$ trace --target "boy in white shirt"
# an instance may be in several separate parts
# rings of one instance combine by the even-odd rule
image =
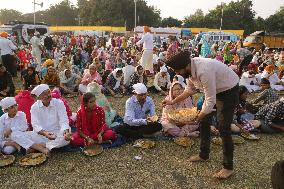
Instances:
[[[28,127],[25,113],[20,111],[18,111],[17,104],[14,97],[6,97],[0,101],[0,105],[5,113],[0,118],[0,147],[2,148],[2,152],[6,154],[11,154],[16,151],[20,151],[22,146],[26,151],[27,152],[32,149],[37,150],[43,153],[47,154],[48,150],[41,144],[35,144],[31,137],[27,131]]]

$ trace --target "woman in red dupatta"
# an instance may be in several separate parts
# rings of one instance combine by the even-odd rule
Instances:
[[[105,122],[105,113],[103,108],[99,106],[96,105],[96,100],[95,96],[91,93],[85,93],[83,96],[80,108],[77,112],[76,122],[77,130],[72,136],[72,139],[71,144],[79,146],[87,145],[91,145],[95,143],[102,143],[103,141],[114,140],[115,140],[117,136],[116,135],[110,128],[108,128]]]

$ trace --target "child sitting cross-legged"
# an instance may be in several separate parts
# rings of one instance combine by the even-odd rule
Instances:
[[[32,139],[32,132],[28,132],[28,127],[25,113],[18,110],[17,104],[14,97],[6,97],[0,101],[0,105],[3,109],[5,113],[0,118],[0,146],[2,149],[1,151],[6,154],[13,154],[16,150],[20,151],[22,146],[28,153],[30,149],[31,150],[36,150],[48,155],[48,149],[44,145],[35,143]]]
[[[88,92],[83,95],[82,100],[81,106],[77,112],[76,122],[77,130],[72,136],[71,144],[77,146],[92,145],[96,143],[101,143],[104,141],[108,141],[110,142],[115,140],[117,136],[116,135],[112,129],[108,128],[105,122],[105,114],[104,109],[96,104],[96,100],[95,96],[91,93]]]

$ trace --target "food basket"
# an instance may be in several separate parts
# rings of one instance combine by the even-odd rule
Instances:
[[[194,121],[198,114],[197,108],[195,107],[193,108],[185,108],[173,111],[168,113],[169,118],[176,122],[182,123],[191,122],[189,121]]]

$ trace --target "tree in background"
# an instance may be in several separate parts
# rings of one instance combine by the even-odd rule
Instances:
[[[63,0],[60,3],[53,5],[47,10],[36,12],[36,22],[44,22],[50,25],[95,25],[118,26],[127,26],[128,31],[134,29],[134,0],[77,0],[77,6],[72,5],[68,0]],[[206,14],[201,9],[197,9],[195,13],[186,17],[183,21],[185,27],[199,28],[203,27],[219,29],[222,12],[223,8],[223,24],[222,29],[244,29],[246,35],[258,30],[262,30],[272,32],[284,32],[284,5],[277,12],[266,19],[259,17],[255,18],[255,13],[252,8],[252,0],[239,0],[237,1],[232,1],[227,4],[218,5]],[[156,27],[162,26],[163,27],[181,27],[182,21],[179,20],[172,17],[161,19],[160,14],[160,10],[152,6],[149,6],[145,0],[137,0],[137,25],[146,25]],[[10,21],[17,20],[33,22],[33,13],[23,14],[21,12],[11,9],[0,9],[0,23],[4,24]]]
[[[160,26],[163,27],[181,27],[183,22],[182,21],[172,17],[170,17],[162,19],[161,24]]]
[[[283,34],[284,30],[284,6],[280,7],[279,11],[278,11],[274,14],[268,17],[265,22],[266,22],[266,27],[269,32],[282,32]]]
[[[9,20],[10,22],[12,17],[13,19],[14,20],[20,20],[21,18],[22,13],[18,11],[11,9],[0,9],[0,22],[1,24],[5,24],[9,22]]]
[[[190,27],[195,28],[195,27],[199,28],[200,27],[204,27],[205,17],[205,16],[202,10],[201,9],[197,9],[195,13],[189,16],[185,17],[184,22],[184,27]]]
[[[244,29],[246,33],[251,33],[254,29],[254,21],[255,13],[252,9],[252,5],[253,5],[251,0],[242,0],[237,2],[232,1],[228,4],[217,5],[215,9],[209,10],[209,13],[204,15],[203,10],[199,9],[192,15],[185,17],[184,23],[186,27],[204,27],[218,29],[220,28],[222,13],[223,8],[223,22],[222,29]]]
[[[134,19],[135,15],[134,10],[135,5],[133,0],[100,0],[78,0],[78,4],[77,4],[79,12],[80,17],[85,25],[103,25],[120,26],[124,26],[126,25],[128,29],[134,29]],[[159,25],[161,19],[160,15],[160,11],[156,9],[152,6],[148,6],[145,0],[137,0],[137,25],[145,25],[154,26],[154,27]]]

